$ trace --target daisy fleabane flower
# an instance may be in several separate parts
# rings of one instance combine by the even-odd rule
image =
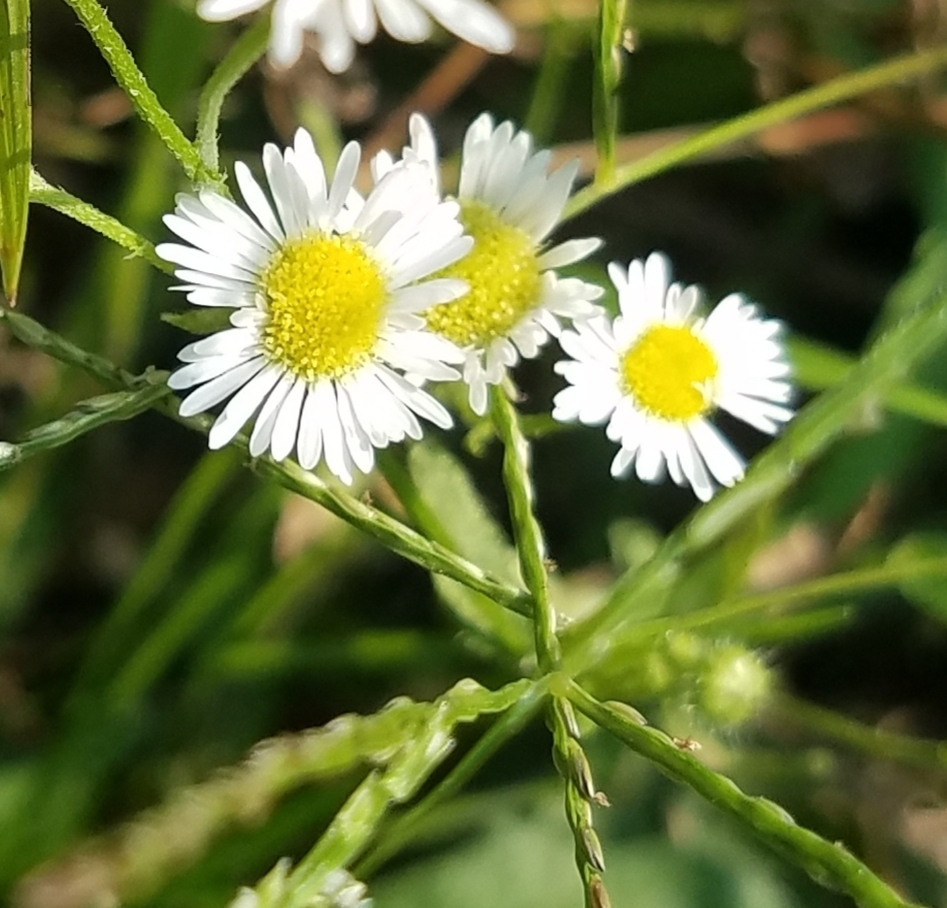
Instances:
[[[633,466],[642,481],[659,482],[666,472],[677,485],[690,485],[700,500],[710,500],[717,486],[731,486],[744,476],[745,462],[708,419],[719,408],[768,434],[774,434],[792,417],[790,371],[781,337],[781,322],[760,317],[757,308],[738,293],[727,295],[705,319],[698,311],[702,295],[697,287],[671,283],[670,263],[656,252],[643,261],[633,260],[626,269],[613,262],[608,271],[618,293],[620,313],[613,321],[603,315],[575,323],[575,330],[562,332],[559,343],[573,359],[560,362],[554,367],[571,385],[554,396],[553,418],[566,422],[577,420],[588,425],[607,423],[606,436],[622,445],[611,465],[612,476],[622,476]]]
[[[270,61],[278,68],[286,68],[294,64],[302,53],[305,31],[318,35],[320,56],[325,67],[334,73],[346,71],[354,59],[355,43],[367,44],[375,37],[379,19],[383,29],[394,39],[408,43],[420,43],[430,36],[433,18],[449,32],[492,53],[504,54],[513,49],[515,33],[511,25],[490,5],[482,0],[274,0],[273,5],[269,52]],[[200,0],[197,7],[198,14],[208,21],[225,21],[262,9],[273,0]]]
[[[446,340],[426,330],[419,313],[458,296],[467,289],[463,281],[431,276],[467,253],[473,243],[459,224],[457,203],[438,200],[423,166],[407,164],[392,168],[364,198],[352,188],[361,150],[353,141],[343,151],[330,182],[307,131],[298,130],[293,146],[282,152],[272,143],[264,147],[263,160],[270,199],[241,161],[235,167],[236,180],[249,212],[212,190],[177,197],[176,213],[165,216],[165,224],[187,244],[163,243],[157,253],[175,265],[191,304],[231,308],[231,328],[190,343],[178,355],[185,364],[168,378],[173,390],[195,388],[180,404],[183,417],[201,413],[230,398],[208,433],[211,449],[223,447],[256,414],[248,449],[253,457],[268,452],[279,462],[295,451],[300,466],[312,470],[323,457],[329,470],[346,483],[352,482],[354,468],[366,473],[372,469],[375,449],[422,433],[418,415],[446,429],[452,422],[443,405],[403,376],[405,372],[431,380],[453,380],[459,375],[448,363],[462,363],[462,353]]]
[[[522,358],[533,358],[550,337],[561,333],[560,319],[588,318],[601,310],[593,303],[603,295],[602,287],[574,278],[560,278],[555,269],[584,259],[602,245],[599,238],[574,239],[549,247],[544,244],[558,222],[578,170],[574,161],[548,174],[551,152],[533,151],[531,135],[506,121],[496,128],[490,115],[484,113],[469,126],[463,144],[458,193],[461,221],[475,244],[470,254],[440,274],[468,282],[470,291],[455,301],[431,307],[424,315],[429,328],[464,349],[463,380],[468,384],[470,406],[480,416],[487,410],[487,386],[500,384],[508,370]],[[427,163],[437,189],[437,150],[431,126],[417,113],[410,120],[411,146],[403,151],[404,162]],[[394,164],[383,155],[373,162],[377,174]]]

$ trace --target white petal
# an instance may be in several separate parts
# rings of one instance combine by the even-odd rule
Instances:
[[[338,413],[345,443],[349,456],[361,472],[366,474],[370,472],[374,465],[374,449],[367,435],[356,418],[350,396],[343,383],[337,383],[336,389],[338,403]]]
[[[264,230],[277,240],[281,242],[284,238],[284,233],[277,221],[272,208],[263,191],[252,175],[249,169],[242,161],[237,161],[234,167],[234,172],[242,197]]]
[[[347,144],[341,154],[333,177],[329,195],[327,217],[334,220],[341,210],[353,186],[354,179],[357,172],[361,154],[360,144],[353,141]]]
[[[171,374],[168,379],[168,386],[174,390],[181,390],[210,381],[256,357],[253,352],[248,351],[237,354],[232,354],[202,359],[192,362]]]
[[[428,38],[431,31],[431,24],[428,17],[413,0],[374,0],[375,4],[382,26],[387,33],[397,40],[408,43],[418,43]]]
[[[598,238],[585,238],[568,240],[556,246],[539,256],[538,263],[540,270],[544,270],[562,267],[575,263],[586,258],[602,246],[602,240]]]
[[[205,20],[217,22],[230,20],[239,16],[262,8],[270,0],[200,0],[197,9],[198,15]]]
[[[264,367],[265,361],[263,357],[257,357],[239,365],[200,386],[183,400],[179,410],[181,416],[186,417],[201,413],[212,407],[233,393]]]
[[[362,44],[368,43],[375,37],[377,24],[374,6],[371,0],[344,0],[343,5],[345,20],[349,32],[355,40]]]
[[[731,486],[744,476],[744,461],[723,437],[716,428],[704,419],[695,419],[688,425],[688,429],[700,454],[715,479],[723,486]]]
[[[294,377],[287,373],[283,373],[272,390],[267,397],[257,418],[249,442],[249,452],[253,457],[257,457],[265,453],[270,446],[273,432],[280,409],[294,382]]]
[[[447,30],[467,41],[492,53],[501,54],[509,53],[514,48],[515,32],[508,22],[495,10],[490,6],[477,0],[424,0],[423,4],[433,17]]]
[[[276,0],[273,11],[269,48],[269,59],[276,69],[286,69],[292,66],[301,56],[303,44],[303,25],[297,11],[292,9],[293,4],[292,0]]]
[[[304,469],[311,470],[318,464],[322,451],[322,431],[319,419],[319,394],[317,390],[318,386],[312,386],[308,389],[301,415],[297,451],[298,462]]]
[[[274,426],[270,444],[271,456],[278,462],[284,460],[293,450],[296,446],[299,429],[300,413],[307,385],[303,378],[297,377],[278,412]]]
[[[257,410],[283,372],[283,368],[275,364],[269,364],[240,389],[227,404],[211,428],[209,435],[209,446],[213,451],[221,448],[232,440]]]

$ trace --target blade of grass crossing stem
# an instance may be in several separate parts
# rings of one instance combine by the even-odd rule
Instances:
[[[618,126],[618,89],[621,81],[624,25],[626,0],[601,0],[595,58],[595,77],[593,101],[593,134],[598,157],[596,184],[607,185],[613,178],[615,170],[615,145]]]
[[[0,267],[2,274],[4,295],[11,305],[15,304],[25,244],[29,197],[29,183],[31,160],[31,120],[29,54],[29,0],[0,0]]]

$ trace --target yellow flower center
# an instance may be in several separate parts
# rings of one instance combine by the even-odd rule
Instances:
[[[475,242],[471,252],[458,262],[440,272],[439,276],[464,279],[471,288],[466,295],[454,301],[432,307],[424,314],[429,328],[461,346],[472,345],[482,347],[494,339],[505,335],[539,302],[540,274],[534,243],[523,230],[505,223],[488,205],[476,200],[462,201],[460,220]]]
[[[672,421],[687,421],[711,409],[710,386],[718,371],[718,365],[712,350],[688,328],[660,324],[647,329],[622,357],[620,369],[624,392],[631,394],[642,409],[655,416]]]
[[[386,285],[378,265],[369,257],[362,242],[350,237],[314,233],[287,242],[273,257],[261,275],[261,290],[265,298],[269,319],[263,330],[263,347],[271,359],[281,364],[289,371],[310,381],[323,377],[338,378],[364,364],[378,340],[378,329],[386,297]]]

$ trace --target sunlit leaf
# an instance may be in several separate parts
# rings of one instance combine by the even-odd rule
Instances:
[[[27,223],[31,153],[31,123],[29,57],[29,0],[0,0],[0,268],[2,272],[4,294],[11,304],[15,302],[22,262]]]

